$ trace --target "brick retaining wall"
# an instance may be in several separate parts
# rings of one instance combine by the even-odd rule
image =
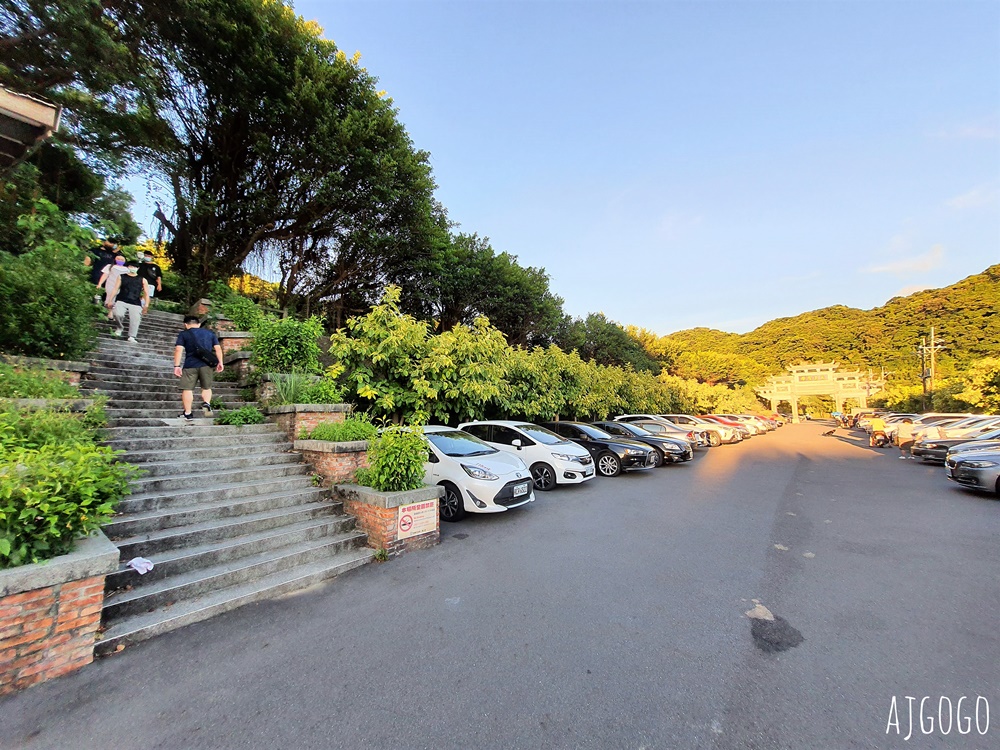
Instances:
[[[406,492],[378,492],[368,487],[347,484],[334,487],[335,496],[344,503],[344,511],[358,518],[358,524],[368,535],[369,546],[375,549],[385,549],[391,559],[405,552],[427,548],[440,543],[440,519],[438,513],[438,503],[445,490],[439,486],[429,486]],[[421,504],[426,502],[433,503],[434,529],[428,532],[406,538],[400,538],[399,523],[400,507],[416,503]]]
[[[330,422],[343,422],[354,407],[348,404],[295,404],[282,406],[269,407],[266,411],[271,421],[277,423],[286,433],[291,441],[297,440],[302,433],[311,431],[318,424]]]
[[[100,532],[78,542],[74,552],[46,562],[0,571],[0,695],[7,694],[79,669],[92,661],[95,639],[100,625],[105,586],[105,576],[118,568],[119,550]]]
[[[302,453],[304,460],[314,468],[315,473],[323,477],[325,487],[329,487],[336,484],[353,483],[358,468],[368,467],[367,441],[339,442],[312,440],[294,440],[294,449]]]

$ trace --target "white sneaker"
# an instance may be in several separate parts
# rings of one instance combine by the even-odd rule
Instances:
[[[132,337],[130,337],[126,340],[130,343],[138,343],[136,338]]]
[[[899,458],[901,460],[907,460],[907,457],[902,455],[900,455]]]

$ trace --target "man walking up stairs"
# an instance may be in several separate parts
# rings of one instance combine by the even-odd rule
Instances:
[[[183,317],[152,310],[144,321],[138,347],[104,333],[92,358],[91,379],[82,386],[108,396],[108,445],[127,452],[123,458],[147,471],[118,506],[116,518],[103,529],[120,550],[120,569],[108,577],[103,617],[104,634],[95,651],[103,653],[253,602],[310,586],[370,561],[373,554],[355,523],[325,491],[312,485],[310,470],[276,425],[215,426],[212,419],[178,419],[178,382],[173,373],[173,349]],[[234,385],[216,384],[214,395],[228,407],[241,405]],[[149,558],[155,567],[143,576],[127,565],[135,557]]]

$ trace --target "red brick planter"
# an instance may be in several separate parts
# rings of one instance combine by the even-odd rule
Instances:
[[[73,552],[42,563],[0,571],[0,695],[7,694],[73,671],[91,662],[104,599],[105,576],[119,568],[119,551],[101,532],[78,542]]]
[[[304,460],[313,466],[315,473],[323,477],[323,484],[328,487],[333,485],[353,482],[357,469],[368,466],[367,441],[338,442],[314,440],[294,440],[294,449],[302,454]]]
[[[369,546],[376,549],[385,549],[391,558],[408,551],[427,548],[440,543],[439,498],[443,496],[445,490],[439,486],[429,486],[405,492],[379,492],[371,488],[350,484],[334,486],[334,496],[343,502],[345,511],[358,519],[358,524],[368,535]]]
[[[305,432],[309,432],[318,424],[330,422],[343,422],[354,408],[349,404],[294,404],[281,406],[267,407],[266,412],[272,422],[277,423],[286,433],[291,441],[295,441]]]

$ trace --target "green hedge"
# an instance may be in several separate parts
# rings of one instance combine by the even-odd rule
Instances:
[[[238,409],[230,410],[220,410],[215,419],[215,424],[222,425],[238,426],[260,424],[265,421],[265,416],[256,407],[250,406],[245,406]]]
[[[306,439],[336,442],[348,442],[366,440],[370,440],[375,437],[377,431],[367,414],[360,414],[349,417],[342,422],[322,423],[316,426],[311,432],[303,433],[302,438]]]
[[[0,464],[0,569],[43,561],[70,551],[75,539],[87,535],[112,518],[115,503],[126,493],[130,479],[138,475],[135,467],[116,462],[116,453],[108,448],[86,443],[71,443],[62,445],[45,445],[38,449],[18,448],[4,451]]]
[[[37,399],[43,399],[47,398],[58,399],[64,398],[69,399],[81,397],[79,389],[68,383],[58,373],[40,368],[28,368],[22,369],[0,363],[0,398]]]
[[[74,539],[91,533],[112,517],[115,503],[127,492],[128,482],[142,474],[140,470],[117,460],[119,453],[97,445],[95,430],[102,422],[103,411],[100,404],[83,414],[51,410],[20,410],[9,403],[0,402],[0,569],[38,562],[70,551]]]
[[[100,309],[92,303],[94,289],[88,282],[86,272],[78,255],[62,247],[42,247],[24,255],[15,256],[0,252],[0,305],[4,311],[0,319],[0,351],[27,356],[69,360],[83,358],[93,347],[96,341],[94,322]]]

